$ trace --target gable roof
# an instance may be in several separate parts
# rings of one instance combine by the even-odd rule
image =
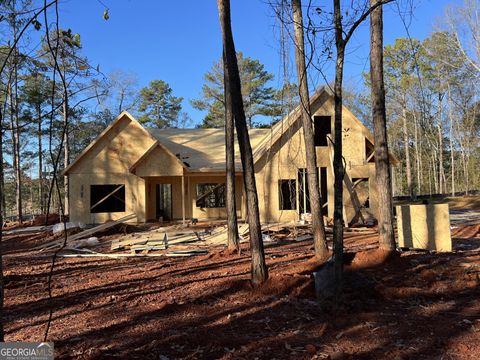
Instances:
[[[296,122],[300,119],[301,113],[300,105],[298,105],[283,118],[269,129],[270,135],[265,137],[259,144],[256,148],[253,148],[253,155],[255,163],[270,149],[271,145],[281,138]],[[317,104],[322,96],[329,95],[329,91],[325,86],[318,89],[310,98],[310,102],[313,106],[313,104]]]
[[[150,154],[157,148],[159,148],[163,150],[169,155],[173,157],[176,162],[183,168],[186,169],[188,168],[185,163],[181,161],[179,157],[175,156],[172,152],[157,140],[156,140],[149,149],[135,161],[133,165],[130,166],[129,171],[133,173],[138,166],[149,157]]]
[[[295,125],[297,121],[300,121],[301,113],[300,105],[297,106],[281,120],[270,129],[271,136],[267,136],[260,142],[256,148],[252,144],[254,161],[255,163],[265,154],[269,151],[270,147],[284,135],[291,127]],[[310,96],[311,113],[313,114],[318,108],[328,100],[333,100],[334,94],[329,86],[322,86],[316,90],[314,94]],[[360,126],[363,136],[374,145],[374,137],[370,130],[344,105],[342,107],[342,111],[350,113],[355,122]],[[389,153],[389,157],[394,165],[399,165],[399,160],[391,153]]]
[[[156,142],[129,168],[132,172],[156,147],[160,147],[175,158],[187,171],[198,172],[225,171],[225,137],[223,129],[213,128],[179,129],[171,128],[166,129],[144,128],[129,112],[123,111],[107,128],[98,135],[96,139],[85,148],[74,161],[65,168],[62,174],[66,175],[95,145],[125,117],[139,126],[149,138]],[[300,106],[297,107],[269,129],[250,129],[249,132],[254,161],[255,164],[271,147],[278,140],[299,120],[301,115]],[[333,93],[328,86],[323,86],[315,91],[310,100],[313,114],[325,101],[333,98]],[[373,144],[373,136],[369,129],[356,117],[351,116],[359,125],[365,138]],[[242,170],[238,144],[235,136],[235,166],[237,172]],[[390,153],[390,158],[395,165],[400,162]],[[343,110],[350,112],[344,105]]]
[[[96,144],[119,124],[122,119],[126,118],[130,121],[138,126],[144,133],[144,134],[155,142],[158,141],[129,113],[127,111],[123,111],[120,115],[107,126],[87,147],[77,156],[75,160],[68,165],[62,172],[62,175],[67,175],[73,167],[77,165],[84,156],[93,149]]]

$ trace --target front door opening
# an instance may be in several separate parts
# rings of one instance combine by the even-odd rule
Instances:
[[[173,219],[172,212],[172,184],[156,184],[156,218],[158,219],[162,218],[164,220],[169,221]]]

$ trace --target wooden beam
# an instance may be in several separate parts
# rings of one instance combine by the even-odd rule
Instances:
[[[191,195],[191,191],[190,178],[189,174],[187,174],[187,198],[188,210],[190,214],[190,218],[193,218],[193,207]]]
[[[367,163],[373,158],[374,154],[374,152],[372,152],[368,157],[366,160],[366,164]]]
[[[83,238],[88,237],[99,231],[105,230],[116,225],[132,219],[136,217],[136,214],[133,213],[128,215],[117,220],[105,223],[97,226],[90,229],[85,230],[77,234],[67,237],[67,243],[70,243],[71,241],[78,240]],[[63,237],[60,238],[52,241],[38,246],[33,249],[37,249],[35,250],[42,249],[52,247],[59,247],[63,245],[64,239]]]
[[[185,224],[185,180],[184,173],[182,173],[181,183],[182,191],[182,222],[184,226]]]
[[[306,168],[303,168],[302,171],[303,175],[302,176],[303,197],[303,204],[304,212],[302,213],[306,214],[307,212],[306,207],[307,209],[307,203],[306,190],[307,192],[306,183]]]

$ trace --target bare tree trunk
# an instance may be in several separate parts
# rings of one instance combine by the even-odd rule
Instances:
[[[437,195],[439,192],[439,178],[437,168],[437,154],[434,152],[432,152],[432,165],[434,184],[434,190]]]
[[[470,156],[467,154],[465,158],[465,191],[466,195],[469,195],[470,186],[469,171]]]
[[[408,194],[412,199],[414,194],[413,192],[413,188],[411,168],[411,164],[409,146],[409,140],[407,122],[406,105],[406,101],[404,101],[402,112],[403,128],[403,132],[405,152],[406,170],[407,182]]]
[[[385,94],[383,70],[383,10],[381,5],[371,12],[370,17],[371,21],[370,24],[371,43],[370,48],[370,68],[371,80],[372,114],[374,129],[374,143],[376,174],[376,180],[378,192],[378,219],[379,241],[380,248],[391,251],[396,249],[393,221],[393,214],[392,191],[386,122]],[[371,8],[379,1],[377,0],[370,0]]]
[[[443,106],[442,105],[443,94],[439,94],[439,112],[437,125],[438,133],[438,149],[439,171],[439,193],[442,194],[445,192],[445,175],[443,163],[443,141],[442,122],[441,124]]]
[[[15,84],[9,84],[10,112],[10,122],[12,142],[13,158],[13,166],[15,177],[16,206],[17,217],[19,222],[22,223],[23,219],[22,198],[22,185],[20,161],[19,133],[20,131],[17,111],[18,107],[16,101],[16,95]],[[15,76],[16,69],[15,71],[16,53],[14,59],[14,77],[13,82],[17,81],[17,76]]]
[[[0,342],[4,342],[4,288],[3,265],[3,253],[2,244],[3,222],[3,214],[5,210],[3,205],[3,201],[0,201]],[[3,126],[2,128],[3,120],[3,114],[0,108],[0,174],[2,178],[2,181],[0,185],[0,191],[3,198],[4,191],[4,187],[3,178],[4,174],[3,157]]]
[[[44,192],[43,169],[43,163],[42,132],[42,123],[41,110],[39,105],[37,108],[38,126],[37,130],[38,152],[38,170],[39,192],[39,203],[41,215],[45,213],[44,200]]]
[[[18,63],[19,59],[17,46],[15,44],[12,54],[13,58],[12,65],[13,77],[12,81],[9,81],[8,90],[10,97],[10,117],[13,153],[13,165],[15,177],[16,201],[16,205],[17,215],[19,223],[22,223],[23,219],[22,198],[22,183],[21,172],[20,149],[20,132],[18,112]],[[16,13],[14,12],[11,22],[13,30],[13,43],[17,44],[17,24]],[[12,9],[16,9],[16,3],[13,1]]]
[[[340,0],[334,0],[334,19],[336,47],[337,53],[335,73],[334,96],[334,157],[333,161],[334,171],[334,215],[333,234],[334,272],[337,298],[343,286],[343,181],[345,173],[342,151],[342,91],[344,60],[346,43],[343,37],[342,15],[341,14]]]
[[[224,73],[224,86],[225,108],[225,132],[226,154],[226,199],[227,221],[228,236],[227,237],[228,250],[240,252],[237,216],[236,211],[235,184],[235,165],[234,142],[234,121],[232,100],[230,92],[228,90],[230,87],[229,79],[226,75],[227,72],[225,68],[225,53],[223,53]]]
[[[309,194],[312,217],[312,228],[314,240],[315,255],[319,258],[326,258],[328,255],[328,250],[323,219],[322,208],[322,201],[320,193],[314,137],[311,114],[305,59],[302,9],[301,8],[301,0],[292,0],[293,19],[295,30],[296,64],[299,87],[300,103],[304,136],[306,156],[306,162]]]
[[[427,166],[428,170],[428,178],[429,184],[428,182],[429,188],[429,195],[433,194],[432,193],[432,170],[431,166]]]
[[[455,196],[455,160],[454,156],[453,139],[453,126],[451,122],[450,127],[450,140],[449,138],[450,143],[450,147],[451,165],[451,192],[452,196]],[[451,119],[452,123],[453,119]]]
[[[417,182],[417,186],[416,193],[421,194],[422,192],[422,178],[421,173],[422,169],[421,162],[421,156],[419,142],[418,130],[417,117],[415,111],[413,111],[414,117],[414,138],[415,160],[416,168]]]
[[[247,201],[247,210],[249,226],[250,244],[252,255],[251,272],[252,284],[258,285],[266,281],[268,277],[268,270],[266,266],[260,222],[253,158],[243,104],[238,66],[231,25],[230,12],[230,0],[217,0],[217,4],[218,8],[222,32],[224,55],[225,53],[225,74],[229,87],[228,91],[230,92],[235,123],[242,162],[244,182]]]
[[[450,87],[448,93],[449,104],[450,102],[449,111],[450,124],[449,135],[450,159],[451,163],[451,192],[452,196],[455,196],[455,163],[454,148],[453,144],[454,130],[454,117],[452,113],[452,108],[450,92]]]
[[[64,169],[68,166],[70,162],[69,136],[68,119],[68,98],[65,94],[63,104],[64,125],[65,129],[64,138]],[[68,176],[64,176],[64,214],[67,215],[69,214],[69,180]]]

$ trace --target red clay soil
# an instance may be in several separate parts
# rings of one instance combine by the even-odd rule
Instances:
[[[271,278],[264,286],[253,290],[249,283],[249,253],[245,250],[242,255],[228,255],[217,247],[207,255],[188,258],[130,258],[126,259],[62,258],[58,260],[53,279],[53,300],[48,299],[46,282],[50,263],[48,258],[6,257],[5,262],[6,300],[5,305],[6,341],[42,341],[49,311],[53,310],[49,341],[55,341],[56,358],[89,359],[121,358],[132,359],[418,359],[478,359],[480,352],[480,250],[480,239],[469,239],[468,250],[461,249],[451,253],[407,252],[391,257],[375,249],[376,235],[346,234],[346,247],[349,252],[344,294],[340,302],[320,305],[315,299],[311,270],[319,266],[311,256],[313,251],[311,242],[285,242],[267,247],[266,256]],[[39,241],[20,235],[5,238],[4,248],[10,256],[28,248]]]

